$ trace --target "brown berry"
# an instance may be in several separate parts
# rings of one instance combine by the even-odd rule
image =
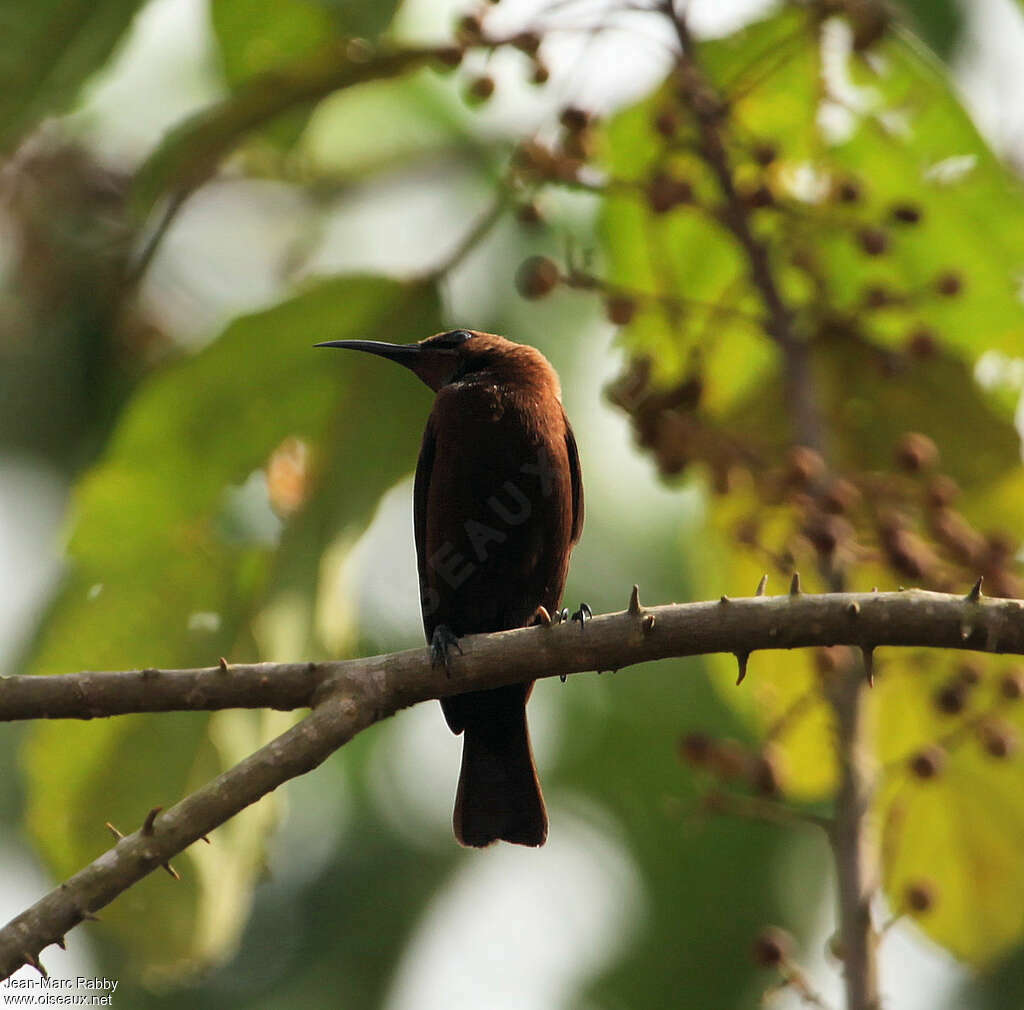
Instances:
[[[767,185],[762,183],[756,186],[749,191],[743,194],[743,198],[746,205],[752,209],[760,209],[774,205],[774,195],[771,190]]]
[[[926,492],[928,504],[936,508],[944,508],[948,506],[959,496],[960,488],[949,476],[939,474],[930,479]]]
[[[888,236],[884,230],[876,227],[864,227],[858,230],[856,237],[861,248],[868,256],[877,256],[883,254],[888,249],[889,241]]]
[[[674,137],[678,131],[680,124],[680,120],[677,113],[674,109],[668,108],[659,112],[656,116],[653,122],[654,128],[659,134],[667,139]]]
[[[907,884],[904,893],[906,908],[909,913],[915,915],[921,915],[930,911],[935,905],[937,901],[937,889],[931,881],[919,880]]]
[[[675,178],[664,172],[658,172],[650,180],[646,189],[648,203],[652,211],[657,214],[666,213],[678,205],[691,202],[693,197],[692,186],[688,181]]]
[[[983,677],[983,668],[979,663],[971,661],[965,661],[958,666],[957,675],[962,682],[969,687],[977,686],[981,681]]]
[[[822,504],[825,510],[831,513],[838,514],[847,513],[857,505],[861,498],[861,493],[855,484],[843,478],[837,478],[830,483],[822,498]]]
[[[461,46],[472,46],[480,43],[484,36],[482,19],[477,14],[466,14],[458,20],[456,27],[456,38]]]
[[[519,33],[512,38],[511,43],[514,47],[527,55],[532,57],[536,56],[540,46],[541,38],[538,33],[529,31]]]
[[[483,103],[490,99],[494,92],[495,88],[495,83],[493,78],[488,75],[482,75],[471,81],[466,91],[466,97],[468,101],[475,103]]]
[[[584,130],[590,123],[590,114],[585,110],[575,106],[567,106],[561,112],[559,118],[561,125],[567,130],[571,132],[576,132]]]
[[[899,203],[892,206],[890,210],[890,219],[897,223],[907,225],[915,225],[921,221],[923,213],[919,206],[911,203]]]
[[[559,268],[553,260],[543,256],[533,256],[525,260],[520,266],[516,274],[516,288],[524,298],[532,300],[542,298],[551,292],[557,285],[561,278]]]
[[[1014,728],[1001,720],[990,720],[981,727],[979,733],[982,745],[987,754],[997,760],[1004,760],[1014,755],[1019,749],[1019,738]]]
[[[715,749],[715,741],[706,733],[695,731],[682,736],[678,744],[678,752],[681,759],[692,766],[700,767],[708,764]]]
[[[860,183],[854,179],[848,179],[840,182],[837,189],[836,194],[840,202],[847,203],[856,203],[860,201],[862,197],[862,191]]]
[[[967,703],[968,687],[962,681],[956,680],[947,683],[936,691],[933,700],[936,707],[939,711],[947,715],[958,715],[963,711]]]
[[[546,84],[550,77],[550,72],[547,66],[538,59],[534,63],[534,67],[531,79],[532,83],[539,86]]]
[[[1012,668],[1004,673],[1000,681],[999,686],[1001,696],[1008,701],[1017,701],[1024,695],[1024,669],[1018,668]]]
[[[863,302],[866,307],[870,309],[880,309],[892,304],[895,299],[891,292],[885,287],[881,285],[871,285],[864,289]]]
[[[936,291],[941,295],[947,297],[954,297],[958,295],[962,292],[964,282],[962,277],[959,273],[952,271],[948,271],[938,275],[934,282]]]
[[[438,51],[437,58],[442,67],[446,69],[454,69],[460,65],[464,56],[464,52],[462,48],[455,46],[449,46]]]
[[[922,780],[931,780],[940,776],[945,767],[947,756],[946,751],[938,746],[934,745],[922,749],[911,756],[908,762],[908,767],[914,776]]]
[[[752,954],[755,964],[762,967],[777,967],[791,957],[795,945],[792,936],[787,932],[778,927],[767,925],[755,939],[752,949]]]
[[[937,463],[939,454],[935,442],[926,435],[916,432],[911,432],[904,435],[899,444],[896,451],[896,462],[899,467],[908,472],[916,473],[926,469],[930,469]]]
[[[805,446],[795,446],[789,450],[787,457],[786,481],[791,486],[799,488],[805,488],[824,474],[825,464],[821,455],[815,450]]]
[[[521,224],[532,226],[543,223],[544,219],[543,214],[539,206],[536,202],[531,200],[519,205],[516,210],[516,218]]]
[[[635,315],[636,305],[632,298],[622,295],[612,295],[607,298],[605,302],[606,315],[610,322],[621,326],[628,325]]]
[[[939,343],[936,335],[931,328],[922,325],[915,328],[907,336],[905,346],[906,353],[912,357],[921,360],[929,360],[935,357],[939,350]]]

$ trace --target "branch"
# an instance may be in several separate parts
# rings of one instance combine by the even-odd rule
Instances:
[[[714,175],[724,201],[721,216],[722,222],[734,236],[747,260],[752,284],[759,294],[767,312],[765,331],[780,349],[784,357],[787,399],[792,405],[796,441],[820,452],[823,442],[822,428],[811,375],[807,341],[801,338],[795,330],[792,311],[786,304],[774,272],[767,244],[756,236],[751,219],[751,210],[736,189],[733,168],[725,141],[727,105],[698,63],[694,41],[684,16],[676,11],[674,0],[663,0],[662,8],[674,28],[680,48],[681,66],[692,96],[690,106],[701,134],[697,152]]]
[[[127,672],[87,672],[53,676],[20,676],[0,677],[0,721],[63,718],[87,719],[142,712],[219,710],[229,708],[268,708],[286,711],[309,706],[314,693],[337,664],[281,663],[229,665],[225,662],[222,666],[187,670],[159,670],[151,668]]]
[[[346,685],[379,684],[387,713],[427,699],[548,677],[595,670],[614,670],[650,660],[723,652],[744,655],[763,649],[848,645],[870,650],[882,646],[950,648],[1024,655],[1024,601],[907,590],[894,593],[789,594],[659,606],[598,616],[587,622],[585,633],[576,625],[523,629],[462,638],[463,654],[452,658],[449,678],[430,670],[427,648],[345,661],[230,665],[188,670],[146,670],[0,678],[0,722],[44,718],[93,718],[141,712],[267,707],[286,710],[312,706],[319,697]]]
[[[85,718],[125,712],[272,704],[279,708],[313,705],[313,712],[291,729],[168,810],[147,818],[139,829],[0,929],[0,978],[27,964],[39,965],[39,953],[144,876],[289,779],[312,770],[359,731],[408,705],[467,691],[592,670],[614,670],[644,661],[717,652],[745,654],[761,649],[840,645],[938,647],[1024,654],[1024,601],[984,598],[976,589],[964,597],[917,590],[894,593],[786,594],[644,608],[635,591],[627,610],[594,618],[582,628],[570,623],[462,638],[463,654],[452,657],[450,670],[432,669],[427,648],[348,661],[316,664],[263,664],[223,668],[8,678],[0,682],[0,717],[11,721],[46,714]]]

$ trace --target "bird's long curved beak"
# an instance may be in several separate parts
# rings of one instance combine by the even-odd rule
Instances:
[[[448,382],[458,366],[458,355],[454,349],[425,345],[419,343],[401,344],[364,340],[340,340],[317,343],[314,347],[329,347],[362,351],[386,358],[410,369],[428,386],[436,391]]]
[[[411,364],[423,355],[423,349],[418,343],[402,344],[365,340],[338,340],[318,343],[314,347],[327,347],[349,349],[367,352],[404,364]]]

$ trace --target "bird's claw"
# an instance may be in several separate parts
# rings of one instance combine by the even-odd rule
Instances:
[[[582,601],[578,610],[572,614],[572,621],[580,621],[581,630],[585,629],[585,622],[593,618],[593,614],[589,605]]]
[[[563,608],[556,612],[557,616],[557,623],[566,623],[569,619],[569,613],[568,608]]]
[[[443,663],[446,675],[450,677],[450,650],[453,646],[461,656],[463,651],[455,634],[447,625],[442,624],[435,627],[431,639],[430,647],[431,665],[435,667]]]

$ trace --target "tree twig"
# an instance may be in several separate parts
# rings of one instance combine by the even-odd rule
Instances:
[[[704,73],[697,60],[696,47],[685,17],[676,11],[673,0],[664,0],[662,10],[673,26],[679,43],[681,67],[692,95],[690,106],[700,133],[698,153],[714,176],[723,199],[721,222],[733,235],[747,260],[751,282],[763,301],[766,310],[765,331],[783,354],[787,398],[792,406],[795,439],[802,444],[820,451],[823,443],[822,425],[811,379],[808,343],[795,330],[793,313],[786,303],[776,279],[768,247],[755,233],[751,221],[751,211],[736,188],[732,164],[724,136],[728,124],[725,101]]]
[[[466,655],[453,657],[450,677],[439,677],[430,670],[428,649],[415,649],[393,654],[331,662],[236,664],[188,670],[145,670],[0,678],[0,721],[46,718],[94,718],[139,712],[269,707],[284,710],[306,707],[341,683],[386,682],[392,709],[465,691],[584,671],[617,669],[650,660],[718,652],[741,653],[767,649],[843,645],[867,648],[882,646],[929,647],[1024,654],[1024,601],[982,597],[978,599],[915,589],[894,593],[842,593],[763,596],[640,608],[636,615],[626,611],[594,617],[582,636],[577,625],[470,636],[461,640]]]
[[[941,647],[1024,654],[1024,601],[953,595],[914,590],[894,593],[761,596],[646,608],[640,604],[587,621],[585,630],[568,623],[463,638],[463,653],[452,658],[449,671],[432,668],[427,648],[349,661],[315,664],[273,664],[181,671],[136,672],[9,678],[0,682],[0,715],[6,719],[30,718],[46,711],[84,718],[132,710],[116,700],[118,684],[147,710],[142,688],[149,682],[160,686],[162,708],[188,708],[239,705],[265,704],[275,678],[284,684],[277,703],[313,704],[312,714],[219,777],[154,818],[0,929],[0,978],[38,960],[40,952],[144,876],[289,779],[315,768],[359,731],[409,705],[466,691],[597,669],[616,669],[649,660],[706,653],[832,645]],[[94,685],[94,695],[82,694],[82,684]],[[263,692],[258,703],[244,691]]]

